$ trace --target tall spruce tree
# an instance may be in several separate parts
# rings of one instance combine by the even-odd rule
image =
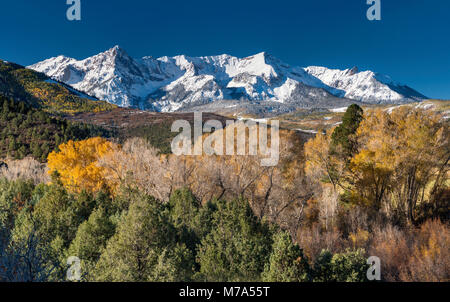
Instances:
[[[333,155],[337,155],[346,160],[348,160],[353,155],[357,152],[357,143],[355,137],[356,132],[363,118],[363,109],[359,106],[355,104],[349,106],[346,112],[343,117],[342,124],[337,127],[332,134],[332,138],[330,151]]]

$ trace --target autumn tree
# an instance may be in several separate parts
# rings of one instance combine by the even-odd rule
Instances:
[[[312,189],[306,181],[303,168],[304,163],[302,138],[295,132],[283,130],[280,134],[280,159],[278,165],[274,167],[261,167],[261,159],[267,157],[260,154],[254,155],[227,155],[221,156],[204,154],[197,156],[181,156],[161,154],[147,142],[142,139],[134,138],[126,141],[122,147],[102,157],[99,162],[101,167],[110,172],[105,176],[108,183],[138,189],[166,203],[177,189],[188,188],[199,202],[204,203],[214,199],[226,199],[230,200],[242,197],[248,200],[256,215],[261,218],[266,217],[271,221],[276,221],[284,228],[289,229],[293,235],[303,218],[305,205],[311,196]],[[224,130],[219,130],[211,134],[220,139],[225,139]]]
[[[447,186],[450,153],[448,129],[448,124],[442,123],[439,115],[421,110],[402,107],[389,113],[378,110],[366,116],[357,132],[359,145],[358,152],[351,160],[350,169],[352,173],[354,186],[350,193],[352,199],[362,201],[379,209],[383,200],[388,198],[392,205],[405,213],[408,223],[414,223],[417,204],[431,200],[432,195],[440,188]]]
[[[153,147],[146,141],[140,138],[133,138],[126,141],[121,148],[115,148],[98,159],[98,164],[101,168],[109,172],[104,174],[105,181],[115,188],[122,186],[132,189],[137,189],[162,201],[168,201],[173,191],[184,187],[179,181],[178,175],[183,167],[176,156],[160,155],[158,150]]]
[[[369,110],[362,116],[362,111],[357,105],[349,107],[340,126],[326,134],[320,133],[305,145],[306,171],[310,178],[333,184],[333,188],[340,194],[340,200],[350,204],[363,206],[376,212],[382,209],[392,216],[402,212],[409,223],[414,222],[418,204],[435,202],[436,206],[448,185],[450,150],[448,136],[448,124],[444,122],[438,114],[404,106],[391,111]],[[316,191],[315,197],[324,198],[316,192],[326,192],[324,185]]]
[[[320,132],[312,139],[306,142],[304,150],[306,159],[306,165],[305,169],[308,176],[313,179],[324,183],[328,183],[332,184],[334,189],[336,190],[340,182],[345,167],[341,160],[332,154],[331,150],[332,140],[332,136],[334,132],[334,128],[324,133]]]
[[[106,171],[104,167],[99,166],[98,162],[101,157],[112,151],[115,146],[110,142],[102,138],[97,137],[78,142],[70,141],[59,146],[59,151],[55,151],[48,155],[48,159],[49,173],[59,172],[62,184],[70,191],[77,192],[84,190],[91,192],[95,192],[107,186],[105,178]]]
[[[305,156],[307,160],[306,167],[307,174],[314,179],[318,179],[325,183],[331,183],[336,191],[337,186],[342,186],[346,166],[349,160],[357,150],[357,143],[356,132],[363,118],[363,112],[362,108],[355,104],[349,106],[343,117],[342,124],[334,128],[329,129],[326,133],[319,132],[314,139],[309,140],[305,145]]]
[[[320,217],[324,222],[325,228],[329,227],[331,221],[333,221],[338,205],[340,190],[342,190],[344,176],[346,172],[346,163],[337,156],[331,152],[332,136],[334,129],[329,129],[326,133],[320,132],[313,138],[306,142],[304,150],[306,162],[305,168],[306,176],[313,187],[314,199],[318,205]]]

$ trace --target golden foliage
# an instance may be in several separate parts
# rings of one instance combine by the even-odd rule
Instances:
[[[48,158],[49,174],[53,174],[54,172],[58,172],[62,183],[69,191],[78,192],[85,190],[89,192],[95,192],[107,186],[105,175],[107,171],[105,168],[98,165],[99,159],[107,154],[117,147],[112,143],[103,138],[97,137],[78,142],[70,141],[59,146],[59,152],[55,151],[49,154]]]
[[[353,174],[353,181],[355,185],[354,191],[358,192],[359,198],[364,202],[379,208],[383,200],[387,198],[399,205],[407,211],[408,220],[412,222],[415,205],[430,197],[426,190],[429,184],[439,182],[439,177],[443,180],[447,178],[449,152],[448,126],[440,120],[440,116],[434,113],[421,110],[401,107],[389,113],[385,111],[377,110],[366,115],[357,132],[359,148],[359,153],[355,155],[351,161],[350,169]]]
[[[356,153],[347,161],[342,159],[339,155],[340,150],[330,150],[332,145],[331,138],[334,129],[329,130],[326,134],[319,133],[305,145],[306,167],[306,173],[311,179],[320,181],[323,188],[329,183],[333,184],[334,189],[341,194],[341,200],[351,204],[356,204],[368,207],[377,211],[383,209],[402,214],[398,217],[412,224],[416,220],[415,213],[417,206],[432,199],[434,194],[448,185],[450,151],[448,125],[439,114],[433,112],[404,106],[391,111],[382,110],[369,110],[365,113],[356,133]]]
[[[332,184],[335,190],[342,180],[345,169],[345,164],[336,155],[332,153],[330,149],[332,137],[335,128],[331,128],[325,133],[319,132],[316,137],[310,140],[305,144],[304,151],[306,159],[305,171],[308,176],[312,179],[323,183]]]

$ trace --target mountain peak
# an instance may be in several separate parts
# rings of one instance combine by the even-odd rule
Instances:
[[[356,66],[355,66],[350,69],[348,69],[347,74],[348,75],[350,76],[358,73],[359,72],[359,68]]]
[[[123,49],[118,45],[113,46],[110,50],[111,51],[117,51],[115,52],[119,51],[123,51]]]
[[[271,59],[274,58],[271,54],[266,51],[263,51],[243,59],[258,59],[265,60],[271,58]]]
[[[115,46],[104,52],[104,54],[106,54],[114,57],[119,56],[128,56],[128,55],[123,48],[122,49],[119,45],[115,45]]]
[[[264,101],[274,101],[299,106],[323,106],[328,102],[335,102],[341,98],[370,103],[396,103],[407,102],[419,95],[411,89],[399,89],[397,84],[370,71],[360,72],[357,67],[342,70],[313,66],[305,68],[292,67],[265,51],[243,58],[226,55],[217,56],[191,57],[184,55],[155,59],[148,57],[134,60],[118,44],[107,51],[81,61],[73,59],[52,59],[30,66],[30,68],[44,73],[68,84],[79,90],[124,107],[134,106],[161,111],[174,111],[191,106],[229,99],[242,99]]]

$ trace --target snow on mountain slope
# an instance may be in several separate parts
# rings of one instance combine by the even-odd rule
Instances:
[[[376,74],[370,71],[362,72],[355,70],[333,70],[322,67],[292,67],[264,52],[245,58],[239,58],[227,55],[200,57],[190,57],[183,55],[171,57],[133,59],[120,47],[116,46],[110,50],[80,61],[62,56],[49,59],[33,65],[29,67],[88,94],[123,107],[136,107],[165,112],[184,110],[191,107],[204,105],[223,100],[269,101],[296,107],[334,106],[341,97],[371,103],[400,103],[412,98],[422,98],[422,95],[408,87],[396,84],[387,77]]]
[[[305,71],[317,78],[327,85],[345,92],[340,96],[362,101],[368,103],[390,103],[403,102],[426,98],[421,94],[406,86],[394,82],[387,76],[375,73],[371,71],[365,71],[359,72],[357,67],[344,70],[330,69],[323,67],[312,66],[305,68]]]

